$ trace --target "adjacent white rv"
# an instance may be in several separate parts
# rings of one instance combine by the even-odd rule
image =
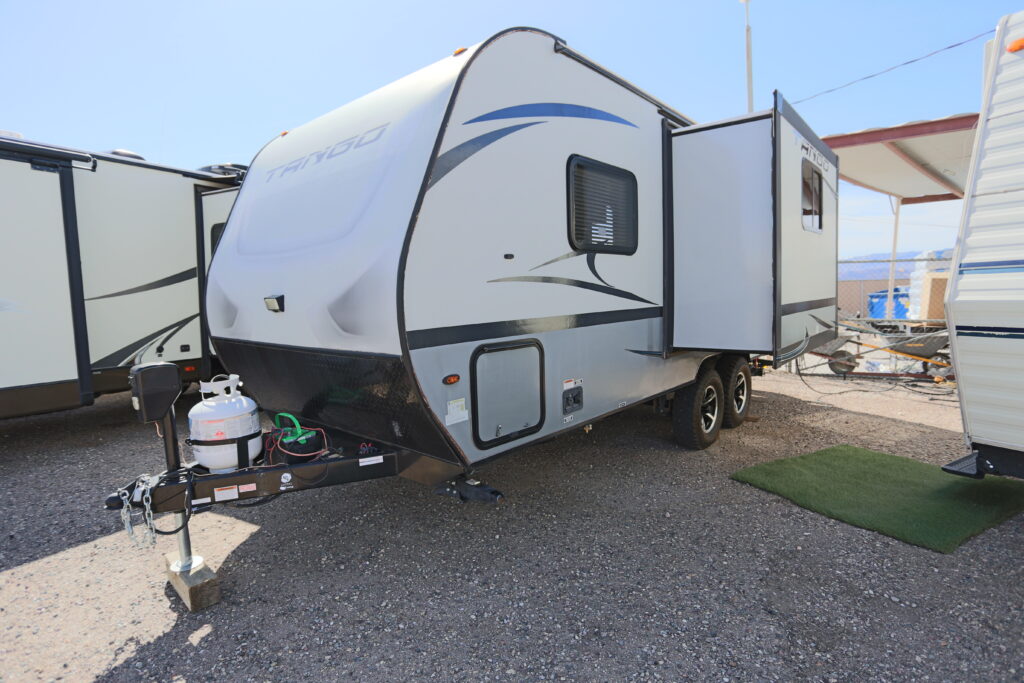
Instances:
[[[980,477],[987,473],[1024,477],[1024,278],[1024,118],[1020,95],[1024,79],[1024,12],[1002,18],[989,48],[979,123],[946,305],[948,322],[968,455],[943,468],[952,473]]]
[[[771,354],[780,363],[835,336],[837,158],[778,95],[773,110],[702,127],[587,59],[544,30],[517,28],[508,30],[280,136],[259,152],[247,173],[210,271],[207,299],[208,321],[218,356],[263,406],[464,469],[510,450],[582,426],[635,404],[674,395],[674,426],[681,443],[696,449],[712,443],[721,425],[737,426],[749,410],[751,354]]]
[[[0,272],[0,335],[4,351],[0,365],[0,418],[51,411],[90,404],[97,394],[128,389],[127,372],[134,362],[166,359],[182,366],[186,380],[210,376],[210,349],[200,314],[208,255],[212,252],[211,234],[221,231],[236,193],[242,167],[222,166],[194,172],[149,163],[130,153],[97,154],[0,137],[0,219],[4,240],[4,265]]]

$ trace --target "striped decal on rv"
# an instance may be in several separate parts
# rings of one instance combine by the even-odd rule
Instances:
[[[1011,339],[1024,339],[1024,328],[1006,327],[978,326],[957,325],[956,330],[957,336],[970,337],[981,337]]]
[[[959,274],[988,274],[1014,272],[1024,272],[1024,259],[1016,260],[988,261],[984,262],[966,263],[961,264],[959,268]]]

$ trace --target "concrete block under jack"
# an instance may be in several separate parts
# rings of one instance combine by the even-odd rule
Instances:
[[[189,611],[196,612],[211,606],[219,602],[221,598],[219,582],[215,572],[204,563],[186,572],[176,572],[171,570],[171,566],[178,558],[178,554],[174,552],[164,555],[169,582],[184,602]]]

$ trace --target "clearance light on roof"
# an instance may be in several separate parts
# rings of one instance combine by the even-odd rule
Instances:
[[[468,49],[464,47],[460,47],[453,52],[453,56],[458,56],[465,52]]]
[[[1014,53],[1019,51],[1024,50],[1024,38],[1020,38],[1012,42],[1007,48],[1007,52]]]

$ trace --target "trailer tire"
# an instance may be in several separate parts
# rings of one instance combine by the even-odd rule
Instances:
[[[727,356],[719,363],[718,370],[724,386],[723,415],[722,427],[727,428],[739,427],[746,419],[750,409],[752,384],[752,374],[747,359],[741,356]]]
[[[694,383],[677,391],[673,403],[672,418],[673,434],[678,444],[689,450],[702,450],[713,444],[718,438],[723,418],[723,403],[724,393],[722,381],[714,366],[710,365],[702,369]]]

